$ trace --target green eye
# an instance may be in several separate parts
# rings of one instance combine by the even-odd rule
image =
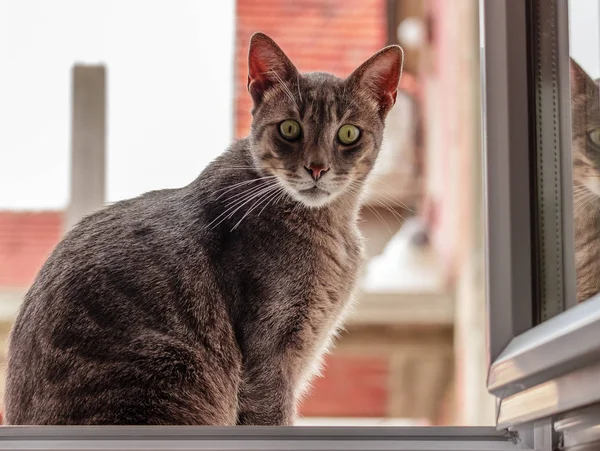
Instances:
[[[299,123],[293,120],[285,120],[279,125],[279,129],[281,134],[283,138],[289,141],[293,141],[297,140],[300,136],[301,132],[301,128]]]
[[[589,133],[589,138],[595,146],[600,147],[600,129],[595,129]]]
[[[355,126],[350,124],[346,124],[341,127],[338,132],[338,139],[341,143],[345,145],[350,145],[356,143],[360,137],[361,133],[359,128]]]

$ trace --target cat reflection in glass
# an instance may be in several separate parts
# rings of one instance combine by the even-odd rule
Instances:
[[[599,86],[575,61],[570,59],[572,124],[572,144],[574,195],[575,259],[577,292],[576,297],[579,303],[600,292],[600,103]]]
[[[363,255],[363,245],[357,222],[362,189],[379,153],[386,115],[395,102],[404,57],[399,46],[388,46],[366,61],[344,80],[325,73],[301,74],[273,40],[258,32],[250,41],[248,89],[253,101],[251,135],[235,143],[207,167],[195,181],[180,189],[155,191],[110,206],[83,219],[64,237],[42,268],[24,300],[11,334],[8,355],[5,413],[6,424],[293,425],[298,403],[349,309]]]

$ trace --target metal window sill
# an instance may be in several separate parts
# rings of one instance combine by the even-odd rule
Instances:
[[[31,450],[161,450],[308,450],[366,450],[381,451],[388,450],[407,451],[411,450],[434,451],[510,451],[518,449],[530,449],[521,444],[513,434],[488,428],[469,427],[453,428],[408,427],[404,428],[390,427],[331,428],[325,427],[232,427],[228,428],[200,427],[113,427],[109,426],[91,427],[0,427],[0,450],[26,449]]]
[[[582,407],[600,401],[600,308],[600,294],[514,338],[491,366],[488,379],[488,390],[499,398],[498,417],[497,427],[502,428],[531,422]]]
[[[488,379],[488,390],[495,395],[501,397],[509,396],[568,373],[598,362],[600,355],[600,294],[537,326],[514,338],[491,366]]]

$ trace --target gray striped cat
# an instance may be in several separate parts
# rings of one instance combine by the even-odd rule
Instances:
[[[402,50],[397,46],[385,47],[343,80],[327,73],[300,74],[280,48],[268,36],[258,33],[250,41],[248,89],[253,101],[251,134],[235,143],[207,167],[195,181],[180,189],[155,191],[117,203],[85,218],[69,232],[47,260],[26,296],[11,334],[8,359],[5,420],[10,424],[293,425],[299,401],[344,318],[354,290],[362,258],[362,240],[357,225],[361,190],[379,152],[386,114],[394,104],[402,67]]]
[[[571,60],[572,149],[573,165],[574,193],[575,258],[577,295],[577,302],[581,302],[600,292],[600,87],[575,61]]]

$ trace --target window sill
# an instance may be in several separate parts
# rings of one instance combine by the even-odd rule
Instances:
[[[0,450],[28,449],[45,450],[83,450],[92,449],[97,451],[122,450],[219,450],[334,450],[345,451],[349,450],[382,451],[386,450],[409,451],[419,450],[436,451],[479,451],[483,450],[506,451],[525,449],[513,434],[491,428],[467,427],[460,428],[454,427],[443,428],[431,427],[361,427],[343,428],[321,427],[234,427],[225,428],[203,427],[123,427],[85,427],[0,427]]]
[[[600,296],[597,296],[557,316],[514,338],[491,366],[488,381],[488,390],[501,399],[498,415],[498,427],[505,427],[536,420],[600,401],[600,364],[598,360],[600,353]]]

